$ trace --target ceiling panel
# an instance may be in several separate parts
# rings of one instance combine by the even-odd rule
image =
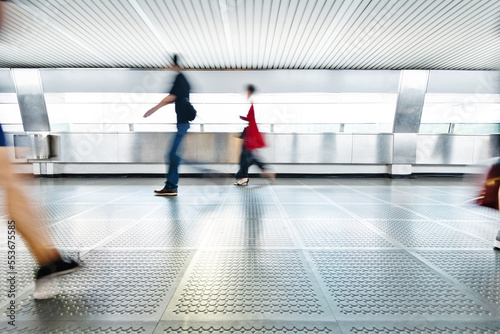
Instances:
[[[11,0],[3,3],[5,12],[3,28],[0,33],[0,67],[68,67],[162,68],[170,64],[170,53],[180,53],[183,66],[194,69],[395,69],[500,70],[500,0],[466,0],[175,0]]]

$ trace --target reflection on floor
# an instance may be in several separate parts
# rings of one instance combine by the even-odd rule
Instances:
[[[477,188],[465,179],[419,179],[413,180],[312,178],[280,179],[272,185],[261,179],[252,179],[249,187],[234,187],[229,179],[182,179],[178,198],[154,197],[152,191],[162,186],[162,179],[140,178],[57,178],[33,180],[29,192],[40,209],[58,247],[66,253],[82,259],[85,269],[60,279],[61,294],[52,300],[34,301],[32,295],[35,263],[22,244],[17,249],[18,258],[16,328],[6,325],[7,279],[5,270],[0,270],[0,306],[4,315],[0,323],[1,333],[500,333],[500,253],[492,248],[494,238],[500,227],[500,216],[497,212],[464,203],[476,196]],[[1,264],[6,266],[6,224],[1,224],[0,241]]]

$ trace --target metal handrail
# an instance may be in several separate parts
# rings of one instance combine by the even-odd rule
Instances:
[[[258,125],[261,126],[270,126],[270,132],[275,132],[275,127],[280,126],[339,126],[339,132],[344,132],[344,130],[346,125],[379,125],[383,124],[387,125],[391,123],[321,123],[279,123],[259,122]],[[128,126],[130,132],[134,132],[137,125],[173,126],[177,123],[146,123],[114,122],[111,123],[57,123],[55,124],[82,125],[101,125],[105,126],[120,125],[124,125]],[[191,125],[195,125],[200,127],[200,132],[205,132],[205,126],[243,126],[247,123],[242,122],[234,123],[235,122],[227,123],[196,122],[192,122]]]
[[[308,123],[280,123],[258,122],[259,126],[269,126],[269,133],[275,133],[277,127],[282,126],[296,127],[319,126],[325,127],[338,126],[338,133],[344,133],[347,126],[359,126],[382,125],[388,125],[391,123],[375,123],[371,122],[361,123],[320,123],[316,122]],[[64,124],[69,126],[73,125],[84,126],[88,125],[101,126],[112,126],[116,125],[121,126],[127,126],[129,132],[136,132],[136,126],[175,126],[176,123],[148,123],[115,122],[110,123],[54,123],[51,125],[60,125]],[[467,123],[451,122],[449,123],[422,123],[419,125],[430,126],[441,126],[446,129],[446,132],[418,132],[421,133],[445,133],[452,134],[456,132],[457,125],[486,126],[498,126],[498,132],[492,132],[495,133],[500,133],[500,123],[495,122],[491,123]],[[245,126],[245,122],[218,123],[204,122],[192,122],[190,125],[199,126],[199,132],[205,132],[206,128],[212,126],[226,126],[230,127],[235,126]],[[11,126],[23,126],[22,123],[4,123],[2,125],[6,127]],[[6,132],[13,132],[8,130],[4,129]]]

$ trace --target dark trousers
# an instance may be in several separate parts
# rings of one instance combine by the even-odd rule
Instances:
[[[169,160],[169,166],[168,171],[166,175],[166,179],[165,188],[172,190],[177,190],[179,177],[178,170],[181,161],[181,157],[177,153],[178,150],[183,138],[186,134],[190,126],[189,123],[177,123],[177,132],[174,139],[170,150],[167,157],[165,157],[167,162]]]
[[[0,125],[0,146],[7,146],[6,143],[5,137],[1,124]]]
[[[238,179],[244,178],[248,178],[248,170],[251,165],[256,164],[262,171],[265,167],[265,164],[260,161],[253,155],[252,151],[248,150],[247,150],[243,147],[241,152],[240,159],[240,164],[239,162],[240,167],[239,171],[236,173],[235,178]]]

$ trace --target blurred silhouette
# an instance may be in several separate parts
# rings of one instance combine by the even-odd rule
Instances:
[[[500,159],[498,159],[491,167],[486,177],[486,181],[482,189],[480,196],[477,200],[477,203],[482,206],[489,207],[498,210],[500,209]],[[494,249],[500,250],[500,231],[498,231],[494,244]]]
[[[255,91],[255,87],[252,85],[247,85],[247,97],[250,101],[251,105],[250,109],[246,117],[240,115],[240,118],[248,122],[248,126],[243,131],[240,137],[243,141],[239,164],[240,166],[239,170],[234,177],[238,180],[233,184],[239,186],[248,185],[249,181],[248,169],[251,165],[255,164],[263,171],[264,175],[268,177],[274,182],[275,174],[267,170],[264,163],[257,159],[253,152],[255,150],[265,146],[265,141],[257,126],[253,103],[251,98]]]
[[[14,173],[13,166],[10,161],[10,151],[6,144],[4,133],[0,123],[0,182],[5,193],[7,212],[10,218],[9,227],[15,227],[12,231],[18,232],[25,240],[30,250],[40,267],[36,273],[35,290],[34,295],[35,299],[46,299],[54,296],[58,293],[55,282],[57,276],[70,273],[80,269],[81,265],[69,258],[63,258],[52,242],[50,236],[44,228],[40,220],[36,218],[34,207],[30,204],[22,189],[21,179],[18,174]],[[0,28],[2,23],[2,3],[0,0]],[[16,234],[9,234],[9,237],[14,236]],[[12,244],[14,249],[17,242]],[[17,241],[14,238],[8,241]]]
[[[172,143],[171,149],[165,158],[166,162],[169,161],[169,165],[164,188],[160,190],[155,190],[154,193],[161,196],[177,196],[178,192],[178,183],[179,177],[178,168],[182,159],[177,153],[180,145],[190,126],[189,122],[193,120],[196,116],[196,112],[189,100],[190,86],[185,76],[181,73],[181,69],[178,63],[178,56],[173,54],[173,64],[170,69],[177,72],[177,75],[170,93],[157,105],[145,113],[143,117],[146,118],[150,116],[159,109],[171,103],[175,103],[175,111],[177,115],[177,132]]]
[[[13,221],[12,225],[26,241],[30,250],[34,256],[40,267],[36,275],[35,299],[44,299],[52,297],[58,293],[53,287],[55,278],[59,275],[70,273],[79,269],[80,265],[71,259],[64,259],[55,247],[40,221],[35,216],[34,209],[23,192],[20,177],[13,170],[9,157],[9,149],[5,144],[5,139],[0,124],[0,182],[5,193],[7,210],[9,216]]]

